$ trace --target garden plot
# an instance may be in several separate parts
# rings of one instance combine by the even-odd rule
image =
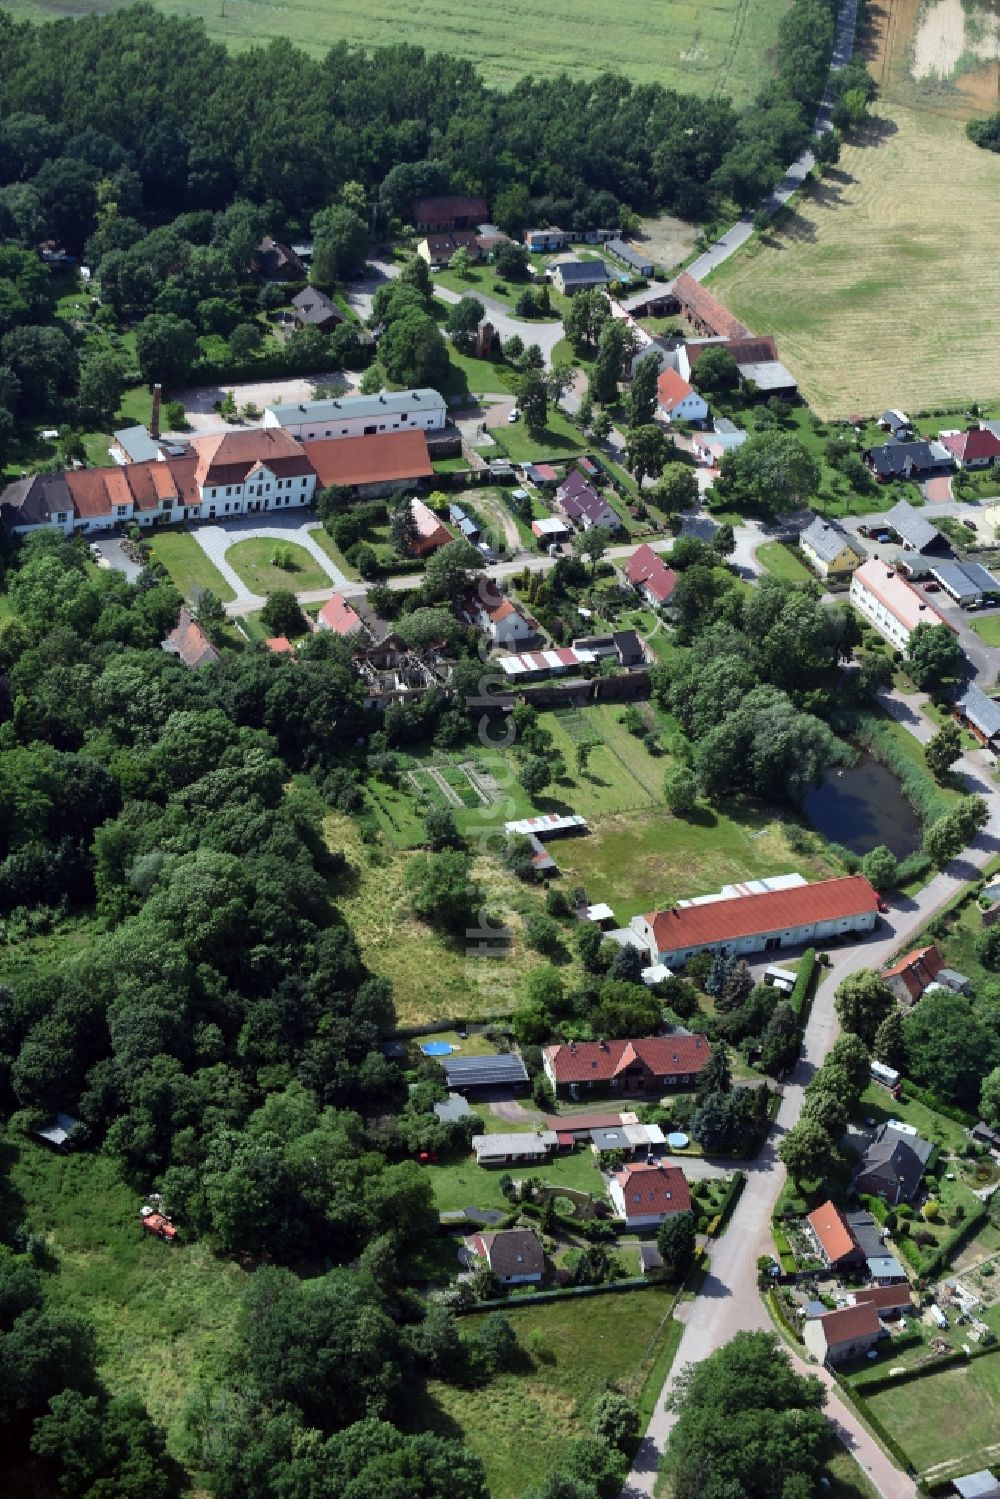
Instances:
[[[446,764],[439,766],[423,766],[407,772],[407,781],[418,796],[425,797],[435,805],[442,805],[460,809],[470,809],[491,804],[497,798],[490,794],[483,783],[484,779],[471,764],[456,765]]]

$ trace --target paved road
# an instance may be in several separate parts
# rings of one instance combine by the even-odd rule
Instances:
[[[984,795],[990,808],[990,821],[966,852],[933,879],[916,897],[897,899],[876,936],[857,946],[833,950],[833,965],[818,989],[807,1026],[801,1057],[785,1089],[777,1121],[757,1161],[747,1171],[747,1185],[723,1238],[710,1246],[710,1270],[701,1293],[690,1308],[678,1352],[624,1490],[623,1499],[652,1495],[658,1466],[675,1419],[665,1406],[681,1368],[708,1356],[740,1331],[771,1327],[756,1286],[756,1258],[772,1251],[770,1216],[784,1181],[784,1170],[776,1156],[777,1143],[799,1118],[804,1090],[836,1038],[838,1028],[833,1003],[835,989],[844,977],[862,967],[882,967],[903,944],[919,933],[937,910],[954,896],[1000,848],[1000,794],[989,776],[989,761],[982,751],[967,751],[955,768],[964,774],[969,791]],[[842,1439],[884,1499],[914,1499],[916,1485],[896,1468],[837,1395],[830,1375],[808,1366],[823,1377],[830,1391],[826,1408]],[[881,704],[924,744],[935,729],[922,715],[923,695],[904,696],[894,691],[881,695]]]
[[[294,543],[304,548],[331,580],[332,587],[315,594],[299,594],[304,603],[328,598],[334,589],[343,589],[349,582],[319,545],[310,533],[319,527],[311,513],[308,517],[272,514],[261,524],[256,518],[246,517],[200,526],[190,532],[237,596],[226,604],[227,614],[236,615],[263,608],[265,597],[253,593],[226,559],[226,551],[238,541],[254,538],[262,538],[281,543]]]

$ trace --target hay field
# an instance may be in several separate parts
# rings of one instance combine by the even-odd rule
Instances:
[[[883,104],[863,144],[845,147],[839,165],[766,243],[752,242],[711,277],[710,288],[755,331],[775,333],[781,359],[796,373],[804,394],[824,418],[872,412],[891,404],[912,411],[959,406],[969,400],[991,401],[1000,395],[1000,157],[972,146],[958,120]]]
[[[488,83],[507,88],[525,74],[550,75],[563,71],[586,79],[606,70],[621,72],[639,83],[653,82],[702,95],[728,91],[739,102],[750,98],[770,72],[770,54],[788,0],[638,0],[632,5],[609,8],[604,0],[507,0],[500,6],[489,0],[214,0],[155,0],[165,13],[203,18],[209,34],[236,50],[280,36],[318,56],[339,40],[367,48],[407,42],[475,61]],[[5,7],[18,18],[37,20],[115,9],[114,0],[5,0]]]

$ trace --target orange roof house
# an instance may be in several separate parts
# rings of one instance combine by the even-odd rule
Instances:
[[[434,476],[424,431],[410,430],[366,436],[308,441],[304,444],[305,452],[317,475],[318,484],[323,487],[403,484]]]
[[[160,644],[164,651],[178,656],[187,667],[194,669],[209,665],[219,660],[219,654],[204,631],[197,623],[187,608],[181,607],[177,625]]]
[[[882,972],[881,976],[886,982],[898,1000],[907,1005],[916,1003],[930,984],[935,981],[945,965],[934,944],[911,951]]]
[[[688,416],[696,420],[703,420],[707,412],[707,403],[697,390],[674,368],[667,368],[661,371],[657,381],[657,403],[660,410],[668,417],[679,416]]]
[[[415,497],[411,501],[411,511],[416,529],[416,539],[413,545],[413,550],[416,555],[420,556],[447,544],[454,539],[452,535],[433,511],[421,500]]]
[[[317,614],[317,624],[319,628],[344,637],[354,634],[363,629],[363,621],[342,594],[335,593]]]
[[[312,467],[301,444],[280,426],[242,431],[218,433],[192,439],[191,444],[196,456],[195,478],[200,488],[242,484],[255,469],[263,465],[280,478],[310,475]]]
[[[696,1078],[708,1063],[712,1051],[706,1038],[698,1033],[627,1040],[551,1044],[543,1049],[543,1068],[553,1088],[557,1090],[580,1085],[614,1087],[619,1091],[646,1092]]]
[[[295,655],[295,648],[291,641],[285,636],[268,637],[265,642],[267,649],[276,654],[288,654]]]
[[[832,1201],[826,1201],[807,1216],[807,1222],[823,1259],[831,1268],[864,1261],[864,1256],[852,1235],[845,1221]]]
[[[102,518],[123,519],[130,517],[133,511],[134,499],[123,467],[113,465],[105,468],[68,470],[64,477],[73,500],[74,511],[81,518],[87,520]]]

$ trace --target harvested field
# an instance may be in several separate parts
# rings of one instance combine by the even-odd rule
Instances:
[[[685,260],[693,250],[698,236],[698,226],[665,214],[658,218],[642,219],[635,240],[645,254],[649,255],[656,265],[668,271]]]
[[[971,145],[960,122],[931,113],[883,104],[861,143],[845,146],[839,164],[764,243],[755,240],[711,277],[711,290],[754,330],[775,333],[781,357],[799,379],[805,396],[825,418],[879,410],[889,403],[913,411],[962,406],[972,399],[986,402],[1000,394],[1000,269],[995,249],[1000,231],[1000,158]]]
[[[157,0],[157,7],[169,14],[200,17],[212,38],[237,51],[281,38],[319,56],[339,41],[363,48],[407,44],[472,60],[490,85],[510,88],[521,76],[566,74],[587,79],[610,69],[641,83],[659,82],[666,87],[701,94],[728,93],[740,102],[747,101],[771,73],[770,61],[787,0],[709,0],[697,6],[690,0],[646,0],[610,11],[600,0],[552,0],[542,8],[526,0],[510,0],[502,7],[485,0],[382,0],[285,0],[280,4],[261,4],[256,0],[230,0],[224,5],[207,6],[200,0]],[[114,6],[107,0],[13,0],[6,7],[19,19],[43,20]]]
[[[997,108],[1000,98],[1000,21],[993,0],[871,0],[861,47],[885,100],[965,119]]]

